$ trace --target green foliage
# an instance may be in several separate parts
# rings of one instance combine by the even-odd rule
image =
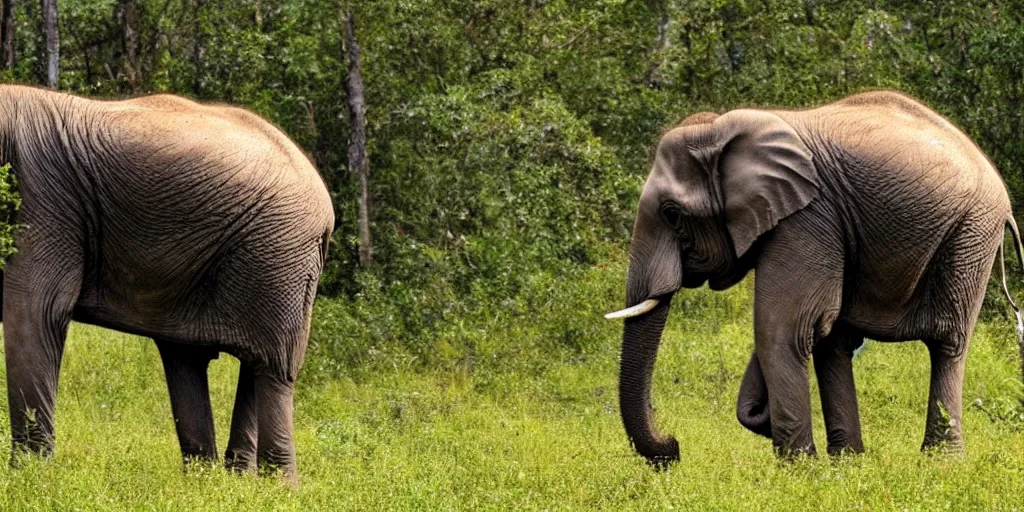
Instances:
[[[17,189],[17,179],[11,168],[10,164],[0,165],[0,271],[4,268],[7,258],[17,250],[14,244],[14,233],[19,226],[15,221],[16,213],[20,206],[21,199]]]
[[[1024,404],[1019,400],[1013,400],[1006,397],[995,397],[987,403],[979,398],[970,403],[969,407],[979,410],[985,414],[992,422],[1003,426],[1014,431],[1020,431],[1024,430]]]
[[[346,167],[348,125],[339,4],[309,0],[134,0],[138,14],[137,83],[129,83],[124,60],[127,53],[116,0],[80,0],[61,4],[62,89],[95,97],[167,92],[246,106],[276,123],[308,152],[328,182],[340,221],[320,292],[358,304],[356,319],[387,318],[372,322],[376,344],[393,328],[389,343],[417,354],[446,350],[430,337],[487,304],[493,307],[536,292],[536,281],[578,279],[604,254],[624,255],[635,201],[650,163],[650,151],[663,129],[699,110],[723,111],[742,106],[804,108],[868,89],[890,86],[917,96],[959,125],[994,159],[1015,198],[1024,198],[1024,72],[1019,57],[1024,51],[1024,26],[1019,1],[941,2],[778,0],[517,1],[375,0],[342,3],[355,13],[368,108],[372,228],[377,266],[357,269],[356,181]],[[16,63],[3,79],[38,83],[42,46],[37,3],[16,2]]]
[[[310,356],[322,377],[337,377],[370,368],[393,368],[414,369],[439,368],[487,374],[513,371],[528,375],[543,371],[553,361],[552,357],[584,360],[597,354],[615,352],[620,325],[602,320],[601,314],[619,306],[620,277],[625,271],[625,257],[621,253],[612,255],[618,262],[587,269],[553,272],[535,271],[521,278],[517,290],[495,304],[493,290],[481,284],[457,296],[444,280],[428,283],[420,293],[411,293],[412,287],[385,286],[371,273],[361,273],[361,293],[349,301],[322,297],[317,301],[310,344]]]

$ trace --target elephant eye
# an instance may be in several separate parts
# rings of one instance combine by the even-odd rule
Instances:
[[[682,226],[683,214],[682,207],[673,201],[666,201],[661,205],[660,212],[665,222],[670,226],[677,230]]]

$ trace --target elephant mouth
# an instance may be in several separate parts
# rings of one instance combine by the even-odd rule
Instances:
[[[749,272],[752,266],[743,260],[732,262],[725,271],[708,277],[708,284],[709,288],[715,291],[719,291],[727,289],[735,285],[744,279]]]
[[[723,273],[695,272],[685,272],[681,287],[691,289],[700,288],[706,283],[711,290],[718,291],[724,290],[733,286],[739,282],[746,276],[747,272],[734,267]]]
[[[684,276],[681,285],[684,288],[699,288],[709,281],[710,277],[709,275],[702,273],[698,273],[684,272]]]
[[[739,273],[737,272],[718,277],[708,279],[708,285],[711,290],[718,291],[724,290],[733,286],[743,279],[746,273]]]

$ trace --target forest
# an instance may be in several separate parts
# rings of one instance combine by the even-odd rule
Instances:
[[[655,374],[655,401],[664,429],[679,436],[683,461],[658,473],[633,454],[619,420],[615,382],[622,327],[599,316],[623,306],[629,242],[636,206],[659,136],[692,113],[750,107],[808,109],[864,90],[895,89],[919,99],[962,129],[988,155],[1006,182],[1019,220],[1024,204],[1024,3],[1016,1],[752,0],[340,0],[3,0],[0,27],[0,82],[33,85],[104,100],[163,93],[248,108],[281,128],[314,162],[332,193],[337,225],[319,287],[309,351],[296,398],[296,441],[303,486],[297,491],[210,467],[182,474],[156,349],[138,338],[74,324],[61,384],[58,453],[53,463],[0,471],[2,509],[371,509],[732,509],[756,506],[766,509],[1007,509],[1024,506],[1024,408],[1011,315],[993,279],[972,345],[964,397],[966,456],[945,458],[920,455],[929,358],[921,345],[871,343],[855,362],[868,453],[861,457],[775,463],[769,443],[741,429],[733,416],[737,387],[752,346],[752,279],[723,293],[691,289],[678,293]],[[215,363],[212,388],[219,432],[226,430],[237,366],[224,356]],[[366,128],[354,126],[352,68],[359,72]],[[349,146],[365,135],[365,168],[353,168]],[[0,233],[0,249],[10,246],[10,230]],[[814,397],[815,427],[821,432],[820,407]],[[11,436],[4,417],[0,439]]]

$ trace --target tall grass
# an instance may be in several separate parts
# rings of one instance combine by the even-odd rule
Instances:
[[[682,461],[667,471],[655,472],[630,450],[621,426],[616,397],[617,355],[621,325],[601,319],[599,313],[621,306],[623,266],[610,264],[562,281],[539,275],[517,297],[453,315],[449,325],[431,331],[429,340],[390,339],[384,326],[367,325],[377,304],[362,299],[351,303],[321,301],[317,306],[312,347],[299,383],[295,417],[301,486],[293,491],[274,478],[232,475],[216,467],[196,466],[182,472],[160,361],[152,341],[83,325],[72,325],[62,376],[57,414],[58,449],[52,462],[32,461],[19,471],[0,467],[0,510],[507,510],[680,509],[684,510],[933,509],[1010,509],[1024,507],[1024,426],[1015,400],[1022,396],[1011,323],[993,314],[979,325],[970,348],[965,391],[965,453],[962,457],[921,454],[929,362],[921,343],[873,344],[854,361],[867,454],[839,459],[824,457],[780,464],[772,454],[769,442],[743,430],[733,417],[739,379],[752,348],[749,281],[725,293],[685,290],[676,297],[656,370],[654,392],[659,426],[680,438]],[[225,442],[238,363],[224,355],[210,368],[213,399],[221,445]],[[825,439],[816,392],[814,424],[820,449]],[[0,439],[10,439],[5,403],[0,408]]]

